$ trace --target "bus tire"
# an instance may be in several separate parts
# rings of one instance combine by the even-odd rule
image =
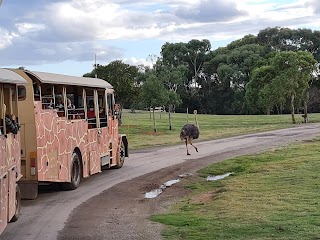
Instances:
[[[63,185],[63,189],[66,190],[74,190],[78,188],[80,184],[81,178],[81,166],[80,159],[79,155],[75,152],[74,151],[72,155],[71,170],[71,182],[65,183]]]
[[[20,214],[21,204],[21,194],[20,189],[18,185],[16,185],[16,193],[15,208],[15,213],[11,219],[10,222],[14,222],[18,220]]]
[[[16,134],[17,134],[19,129],[17,124],[15,124],[13,120],[12,121],[9,117],[5,117],[5,122],[6,126],[11,133]]]
[[[125,159],[125,146],[123,141],[121,141],[120,147],[118,152],[117,155],[117,162],[116,166],[113,167],[116,169],[118,169],[122,167],[124,163]]]

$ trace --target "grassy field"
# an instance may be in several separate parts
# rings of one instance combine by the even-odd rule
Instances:
[[[164,233],[166,239],[202,240],[225,239],[287,239],[320,239],[320,184],[319,180],[320,164],[320,139],[299,144],[294,144],[282,149],[271,150],[263,154],[239,157],[214,164],[200,171],[197,179],[189,180],[186,187],[192,190],[191,194],[176,204],[170,213],[151,216],[152,220],[168,225]],[[228,172],[235,172],[230,176],[218,181],[206,181],[206,177],[210,175],[220,175]]]
[[[168,113],[156,113],[157,133],[153,134],[153,121],[150,117],[150,112],[145,112],[131,113],[125,110],[122,117],[123,122],[119,132],[127,134],[129,141],[130,149],[137,149],[146,148],[154,146],[169,145],[181,143],[179,136],[182,126],[188,122],[191,123],[195,123],[195,119],[193,114],[182,114],[174,113],[172,116],[172,122],[173,130],[169,131],[168,117]],[[200,130],[200,135],[199,140],[201,141],[214,139],[244,134],[290,127],[294,125],[291,124],[291,115],[255,115],[251,116],[245,115],[203,115],[197,114]],[[320,122],[320,114],[309,114],[309,122]],[[301,114],[297,114],[296,117],[297,122],[302,122]]]

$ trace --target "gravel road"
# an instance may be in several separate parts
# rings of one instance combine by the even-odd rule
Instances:
[[[177,183],[166,189],[159,197],[151,199],[145,199],[144,194],[169,180],[177,179],[178,175],[185,173],[191,173],[195,174],[197,170],[209,164],[232,157],[260,152],[267,149],[286,145],[293,142],[312,139],[320,135],[320,124],[307,124],[288,129],[259,133],[203,142],[194,142],[200,152],[198,154],[190,147],[191,156],[186,156],[185,145],[144,150],[132,153],[120,170],[107,170],[82,181],[80,187],[73,191],[60,191],[58,187],[41,188],[41,192],[36,200],[23,200],[21,215],[18,221],[9,225],[0,237],[4,240],[32,240],[93,239],[142,240],[161,239],[162,225],[147,220],[150,215],[160,211],[166,211],[170,205],[175,203],[179,198],[188,192]],[[192,181],[192,178],[181,180],[183,181]]]

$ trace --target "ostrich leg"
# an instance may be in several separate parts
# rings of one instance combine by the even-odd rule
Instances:
[[[190,139],[190,143],[195,149],[197,153],[198,151],[197,147],[193,145],[191,140]]]
[[[187,155],[191,155],[190,154],[188,151],[188,142],[187,137],[185,140],[187,152]]]

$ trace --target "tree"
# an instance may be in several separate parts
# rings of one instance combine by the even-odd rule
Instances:
[[[185,83],[185,79],[186,79],[185,75],[187,70],[185,66],[181,65],[176,67],[172,66],[164,66],[160,60],[157,65],[155,67],[158,78],[163,82],[164,86],[168,91],[168,100],[167,105],[168,103],[169,121],[169,129],[172,130],[171,115],[171,114],[175,109],[176,106],[181,104],[182,101],[179,94],[177,92],[178,88],[181,88]]]
[[[149,72],[146,78],[146,81],[142,84],[141,95],[141,100],[144,104],[152,109],[153,115],[153,120],[154,132],[157,132],[155,116],[155,107],[160,106],[166,105],[169,99],[168,98],[168,92],[164,87],[163,82],[158,79],[156,75],[152,72]]]
[[[125,107],[129,107],[134,101],[138,95],[141,86],[137,83],[136,79],[138,75],[138,69],[136,66],[132,66],[128,64],[126,64],[119,60],[116,60],[105,66],[98,64],[94,70],[90,73],[85,74],[84,76],[95,77],[96,74],[98,78],[108,81],[114,88],[116,101],[120,103],[121,108]]]
[[[280,52],[270,59],[269,65],[256,69],[254,72],[252,81],[248,87],[247,99],[251,102],[256,101],[260,104],[264,103],[265,107],[267,109],[276,104],[277,98],[283,100],[281,96],[290,100],[292,123],[296,123],[294,114],[295,112],[295,102],[301,100],[305,97],[305,93],[309,88],[313,73],[316,69],[316,61],[310,52],[302,51],[294,52],[292,51],[283,51],[285,52]],[[255,97],[254,93],[255,89],[257,93]]]

